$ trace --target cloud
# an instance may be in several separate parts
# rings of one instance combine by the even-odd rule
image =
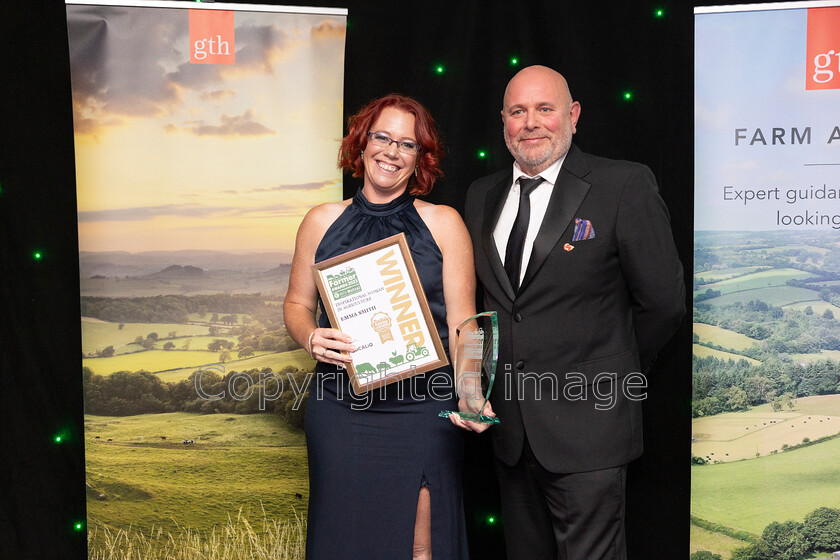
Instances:
[[[179,204],[87,211],[78,212],[78,223],[113,222],[128,222],[145,221],[164,216],[174,217],[216,219],[235,218],[296,217],[303,215],[301,206],[284,203],[279,203],[271,205],[261,205],[257,207],[207,206]]]
[[[175,114],[185,104],[185,92],[192,90],[209,99],[219,100],[236,94],[231,88],[219,88],[225,81],[253,74],[272,74],[275,62],[294,46],[287,33],[277,25],[243,24],[235,29],[236,65],[189,64],[189,26],[187,17],[173,17],[171,9],[153,8],[133,9],[130,17],[125,17],[125,8],[100,6],[69,6],[68,11],[68,26],[71,57],[74,116],[77,134],[95,134],[102,129],[124,124],[127,118],[148,118]],[[251,122],[233,127],[241,134],[253,135],[272,133],[257,123]],[[202,130],[199,134],[219,134],[212,126]],[[201,91],[212,86],[212,91]]]
[[[272,192],[293,190],[314,191],[320,190],[330,186],[334,186],[337,182],[334,180],[324,180],[324,181],[295,184],[286,184],[273,187],[252,189],[245,192]]]
[[[235,96],[235,91],[228,89],[223,90],[216,90],[199,94],[199,98],[203,100],[208,100],[215,101],[227,99],[231,98]]]
[[[78,223],[120,221],[143,221],[161,216],[200,217],[205,217],[228,213],[240,210],[233,207],[217,207],[176,204],[166,205],[87,211],[79,211],[78,216]]]
[[[310,32],[313,37],[317,39],[328,39],[332,38],[337,39],[344,39],[346,31],[346,26],[342,21],[332,20],[324,20],[319,24],[311,28]]]
[[[225,114],[221,115],[219,124],[208,124],[202,121],[196,121],[185,124],[192,125],[179,129],[173,125],[168,125],[163,128],[167,132],[174,132],[180,130],[199,136],[240,137],[247,137],[273,135],[277,133],[256,120],[252,110],[248,110],[241,115],[230,116]]]

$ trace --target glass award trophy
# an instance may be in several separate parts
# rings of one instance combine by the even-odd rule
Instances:
[[[458,414],[462,419],[482,423],[499,424],[498,418],[481,414],[488,400],[493,386],[498,358],[498,333],[497,314],[494,310],[475,315],[461,323],[454,334],[457,338],[456,353],[454,360],[455,384],[458,396],[467,405],[468,411],[442,411],[438,416],[447,417],[451,414]]]

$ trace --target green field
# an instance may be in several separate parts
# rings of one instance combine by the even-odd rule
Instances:
[[[742,334],[716,326],[700,323],[694,323],[693,328],[694,332],[699,336],[701,341],[737,351],[741,351],[751,347],[760,343],[760,341]]]
[[[702,279],[708,283],[715,282],[749,274],[756,272],[757,271],[766,270],[770,267],[760,266],[751,266],[747,267],[731,268],[709,270],[702,272],[698,272],[694,274],[695,278]]]
[[[825,360],[840,361],[840,351],[834,350],[822,350],[818,353],[802,354],[791,354],[791,359],[799,363],[805,362],[806,363],[814,363]]]
[[[175,349],[181,349],[186,341],[190,340],[189,350],[206,350],[209,343],[219,339],[233,343],[235,346],[238,342],[238,338],[234,336],[228,336],[220,335],[218,336],[195,336],[179,338],[168,340],[160,340],[156,342],[154,348],[157,349],[162,349],[163,345],[169,342],[173,342],[175,345]],[[231,354],[235,356],[236,351],[232,349]]]
[[[305,442],[302,431],[290,429],[281,418],[272,414],[245,415],[172,413],[121,417],[85,416],[85,445],[88,492],[87,509],[91,523],[103,524],[114,529],[129,529],[148,533],[154,528],[175,533],[181,528],[191,528],[204,532],[227,525],[229,516],[235,518],[240,510],[245,517],[256,523],[265,515],[269,519],[293,519],[295,514],[306,515],[308,490]],[[182,440],[194,440],[195,444],[183,445]]]
[[[784,306],[785,309],[790,309],[804,311],[809,305],[816,314],[822,315],[826,309],[830,309],[836,319],[840,319],[840,308],[822,300],[813,301],[797,303]]]
[[[288,365],[302,371],[314,371],[314,362],[305,350],[299,349],[287,352],[266,354],[239,360],[232,360],[223,364],[226,371],[244,371],[256,368],[261,369],[269,367],[276,373]],[[162,380],[168,382],[176,382],[189,377],[198,367],[194,366],[159,373],[158,377]]]
[[[799,302],[819,300],[819,294],[814,291],[803,288],[791,286],[779,286],[774,287],[751,289],[725,294],[721,296],[703,301],[704,304],[721,305],[729,305],[739,301],[745,303],[752,300],[759,300],[777,306],[781,306]]]
[[[820,506],[835,507],[840,503],[840,437],[832,440],[792,451],[755,459],[697,467],[692,467],[692,489],[691,508],[692,514],[703,519],[757,535],[772,521],[802,520],[807,513]]]
[[[186,320],[188,322],[194,322],[211,324],[209,323],[214,313],[213,311],[208,311],[203,317],[198,313],[191,313],[187,315]],[[235,325],[240,325],[245,324],[246,320],[250,318],[250,315],[242,313],[229,313],[215,312],[219,318],[228,315],[235,315],[237,319]]]
[[[721,351],[697,344],[693,344],[693,354],[701,358],[712,356],[722,360],[732,360],[736,362],[743,360],[755,365],[760,364],[761,362],[752,358],[733,353]]]
[[[118,323],[105,322],[87,318],[82,318],[81,322],[82,330],[82,352],[87,355],[111,345],[119,352],[119,348],[133,343],[137,336],[146,337],[150,332],[155,332],[162,338],[167,336],[170,332],[175,331],[178,337],[208,335],[208,327],[204,325],[191,325],[175,323],[125,323],[121,330]],[[175,340],[176,346],[179,346],[179,341]],[[139,347],[133,345],[135,349]]]
[[[178,368],[195,368],[210,364],[219,363],[219,353],[206,351],[178,351],[150,350],[104,358],[85,358],[81,361],[84,367],[88,367],[95,373],[101,375],[109,375],[118,371],[138,371],[143,370],[151,372],[156,372],[170,370]]]
[[[771,269],[731,278],[710,284],[703,285],[701,289],[695,292],[695,296],[711,288],[724,294],[767,287],[785,286],[787,281],[791,279],[805,279],[813,276],[806,272],[791,268],[782,268],[780,269]]]
[[[690,552],[692,553],[701,550],[706,550],[721,555],[725,558],[729,558],[733,549],[740,547],[747,546],[748,542],[739,540],[722,534],[703,529],[692,524],[690,527]]]

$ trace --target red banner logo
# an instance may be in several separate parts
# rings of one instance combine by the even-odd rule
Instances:
[[[203,9],[189,9],[189,18],[190,62],[194,64],[235,64],[234,11]]]
[[[806,90],[835,89],[840,89],[840,7],[810,8],[807,13],[806,84]]]

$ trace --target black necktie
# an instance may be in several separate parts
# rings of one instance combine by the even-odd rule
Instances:
[[[539,176],[532,179],[520,177],[519,181],[520,189],[519,206],[517,215],[507,243],[504,266],[514,291],[518,293],[520,275],[524,244],[530,218],[530,194],[544,180]]]

